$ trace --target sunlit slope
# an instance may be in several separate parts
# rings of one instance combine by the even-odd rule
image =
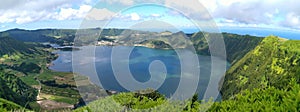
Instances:
[[[3,69],[2,71],[0,67],[0,98],[6,99],[7,100],[12,101],[20,105],[24,106],[28,103],[36,100],[37,90],[27,85],[19,79],[19,78],[12,74],[3,73]]]
[[[254,36],[246,35],[240,35],[228,33],[222,33],[223,38],[224,40],[227,58],[227,59],[230,63],[234,63],[240,59],[246,54],[250,51],[254,49],[262,40],[264,38]],[[219,36],[221,35],[210,33],[206,33],[198,32],[200,33],[195,33],[192,37],[191,35],[191,40],[193,43],[196,50],[198,54],[206,55],[210,55],[210,51],[208,43],[206,38],[204,37],[210,37],[211,35],[215,35]]]
[[[300,41],[288,40],[273,36],[269,36],[264,39],[255,49],[248,53],[240,60],[230,68],[226,74],[223,86],[221,89],[223,99],[227,99],[233,97],[237,93],[243,90],[251,90],[255,88],[259,88],[274,87],[278,89],[284,89],[288,87],[288,83],[290,82],[291,78],[295,78],[299,84],[300,72]]]

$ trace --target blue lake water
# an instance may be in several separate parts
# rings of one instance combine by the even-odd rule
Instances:
[[[84,53],[84,52],[94,48],[92,47],[82,47],[77,51],[73,51],[74,52],[80,54],[84,54],[80,60],[76,60],[76,63],[73,63],[72,58],[72,51],[60,51],[55,52],[59,54],[59,58],[52,62],[54,66],[48,67],[51,69],[56,71],[69,72],[74,71],[78,72],[83,75],[89,76],[92,82],[99,85],[102,85],[103,88],[109,90],[123,91],[127,91],[116,79],[115,74],[112,67],[112,51],[113,47],[109,46],[100,46],[95,48],[95,56]],[[163,83],[158,89],[159,92],[167,96],[169,96],[175,92],[181,79],[180,80],[181,72],[181,63],[179,58],[177,54],[174,50],[167,50],[153,49],[142,47],[134,47],[129,57],[129,68],[132,75],[137,81],[142,82],[147,82],[151,77],[149,70],[151,63],[158,60],[165,65],[166,74],[166,78]],[[199,56],[198,54],[199,65],[198,69],[200,70],[199,76],[199,80],[198,85],[192,85],[189,87],[196,86],[198,95],[200,99],[204,96],[210,79],[212,82],[213,91],[218,91],[219,83],[224,74],[219,74],[225,70],[222,70],[214,69],[214,73],[220,73],[218,74],[211,74],[211,57],[209,56]],[[152,71],[155,75],[160,75],[164,70],[159,68]],[[95,65],[97,76],[91,75],[93,71],[92,67],[93,63]],[[133,47],[117,46],[116,49],[120,50],[125,49],[131,48]],[[225,62],[227,61],[220,59],[216,59],[220,62]],[[118,62],[127,61],[125,60],[115,60]],[[76,70],[73,70],[72,65],[76,66]],[[195,79],[191,75],[191,81]],[[221,97],[214,97],[219,100]],[[88,61],[89,59],[93,59],[93,61]],[[226,69],[230,66],[228,65]]]

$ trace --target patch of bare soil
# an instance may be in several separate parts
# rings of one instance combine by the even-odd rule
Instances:
[[[50,100],[43,100],[41,101],[37,101],[37,103],[39,103],[42,108],[46,110],[50,110],[65,109],[73,109],[74,107],[75,106],[70,104],[59,102],[58,102]]]

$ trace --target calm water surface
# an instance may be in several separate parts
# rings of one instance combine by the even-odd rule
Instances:
[[[180,68],[181,66],[177,53],[173,50],[167,50],[153,49],[142,47],[134,47],[129,57],[129,68],[133,76],[137,81],[142,82],[146,82],[151,78],[149,70],[149,66],[153,61],[158,60],[165,64],[165,68],[167,72],[167,75],[165,80],[161,87],[157,90],[167,96],[168,96],[175,92],[178,86],[180,80],[181,72]],[[119,84],[116,79],[112,70],[111,57],[113,47],[109,46],[100,46],[96,47],[95,54],[97,54],[93,57],[88,55],[84,56],[81,60],[77,60],[74,66],[80,66],[81,70],[75,70],[81,73],[80,74],[84,75],[89,76],[92,81],[97,84],[100,81],[104,89],[111,90],[124,91],[128,91]],[[207,86],[211,76],[211,56],[202,56],[198,55],[199,62],[200,66],[198,67],[200,70],[199,78],[199,82],[197,87],[197,91],[199,95],[199,99],[202,98],[207,88]],[[55,71],[68,72],[72,72],[72,51],[56,51],[57,54],[59,54],[59,58],[52,62],[54,64],[49,68]],[[218,88],[218,83],[223,75],[213,75],[213,87],[216,92]],[[90,64],[94,63],[96,67],[97,77],[88,75],[92,72]],[[81,50],[75,51],[74,52],[85,54],[83,52],[93,48],[91,47],[81,47]],[[114,48],[119,50],[131,48],[132,47],[118,46]],[[90,62],[86,60],[94,58],[94,62]],[[158,74],[159,75],[160,71],[150,71]],[[218,59],[218,61],[226,61],[224,60]],[[218,70],[215,70],[215,73],[218,73]],[[126,61],[124,60],[116,60],[119,61]],[[227,64],[227,69],[229,66]],[[222,70],[219,71],[222,72]],[[217,98],[220,99],[220,97]]]

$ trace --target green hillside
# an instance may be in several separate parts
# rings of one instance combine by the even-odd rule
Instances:
[[[263,38],[258,37],[254,36],[246,35],[241,35],[226,33],[222,33],[224,39],[226,52],[228,61],[233,64],[234,63],[240,59],[246,54],[253,49],[261,42]],[[191,36],[191,40],[193,43],[196,50],[198,54],[206,55],[210,55],[209,51],[209,47],[206,39],[205,38],[205,34],[207,38],[210,35],[214,35],[211,33],[206,33],[198,32]]]
[[[210,109],[210,111],[226,111],[230,112],[234,111],[241,112],[299,112],[300,110],[300,96],[299,92],[300,90],[300,86],[296,81],[295,79],[291,79],[288,81],[291,81],[288,85],[287,87],[278,89],[278,88],[273,87],[261,88],[257,88],[249,90],[244,90],[237,94],[232,98],[228,100],[224,100],[220,102],[216,102]]]
[[[92,29],[84,29],[80,30],[68,29],[45,29],[33,30],[13,29],[6,31],[0,33],[0,35],[10,36],[11,37],[17,40],[25,42],[48,42],[55,43],[61,45],[71,45],[75,38],[76,32],[82,32],[86,33],[87,31],[88,36],[99,33],[102,30],[98,28],[94,28]],[[103,29],[101,35],[104,36],[113,36],[121,34],[124,30],[122,29]],[[84,35],[79,35],[82,36],[86,36]]]
[[[18,104],[19,105],[24,106],[24,107],[29,105],[29,103],[35,101],[36,99],[37,94],[37,90],[28,85],[21,80],[20,77],[24,73],[26,74],[30,72],[34,72],[34,71],[38,72],[36,67],[32,65],[37,65],[31,63],[31,65],[24,63],[30,59],[26,57],[29,57],[40,53],[36,48],[39,44],[27,44],[23,42],[19,41],[7,36],[3,36],[1,37],[0,38],[0,98],[8,100]],[[4,102],[2,102],[3,109],[10,106]]]
[[[7,54],[10,55],[10,54],[23,53],[29,53],[29,54],[33,53],[35,48],[32,45],[28,44],[24,44],[23,42],[19,41],[16,40],[10,37],[0,37],[0,56]]]
[[[261,88],[274,87],[280,89],[287,88],[291,78],[295,78],[298,83],[300,78],[300,41],[282,39],[274,36],[269,36],[264,39],[255,49],[248,53],[240,60],[230,68],[226,74],[223,86],[221,90],[224,99],[228,99],[232,97],[237,93],[243,90],[251,90],[255,88]]]
[[[14,111],[24,110],[24,108],[19,105],[7,100],[0,98],[0,110],[1,112]]]
[[[27,42],[48,42],[52,40],[52,38],[48,36],[43,34],[44,32],[45,34],[45,31],[33,30],[32,31],[28,30],[16,29],[11,29],[13,30],[9,30],[1,33],[4,33],[2,34],[8,35],[12,37],[17,40]]]
[[[7,100],[12,101],[20,105],[24,106],[28,103],[36,100],[37,92],[37,90],[31,87],[26,84],[16,76],[12,74],[9,74],[3,73],[3,70],[0,70],[0,98],[6,99]]]

